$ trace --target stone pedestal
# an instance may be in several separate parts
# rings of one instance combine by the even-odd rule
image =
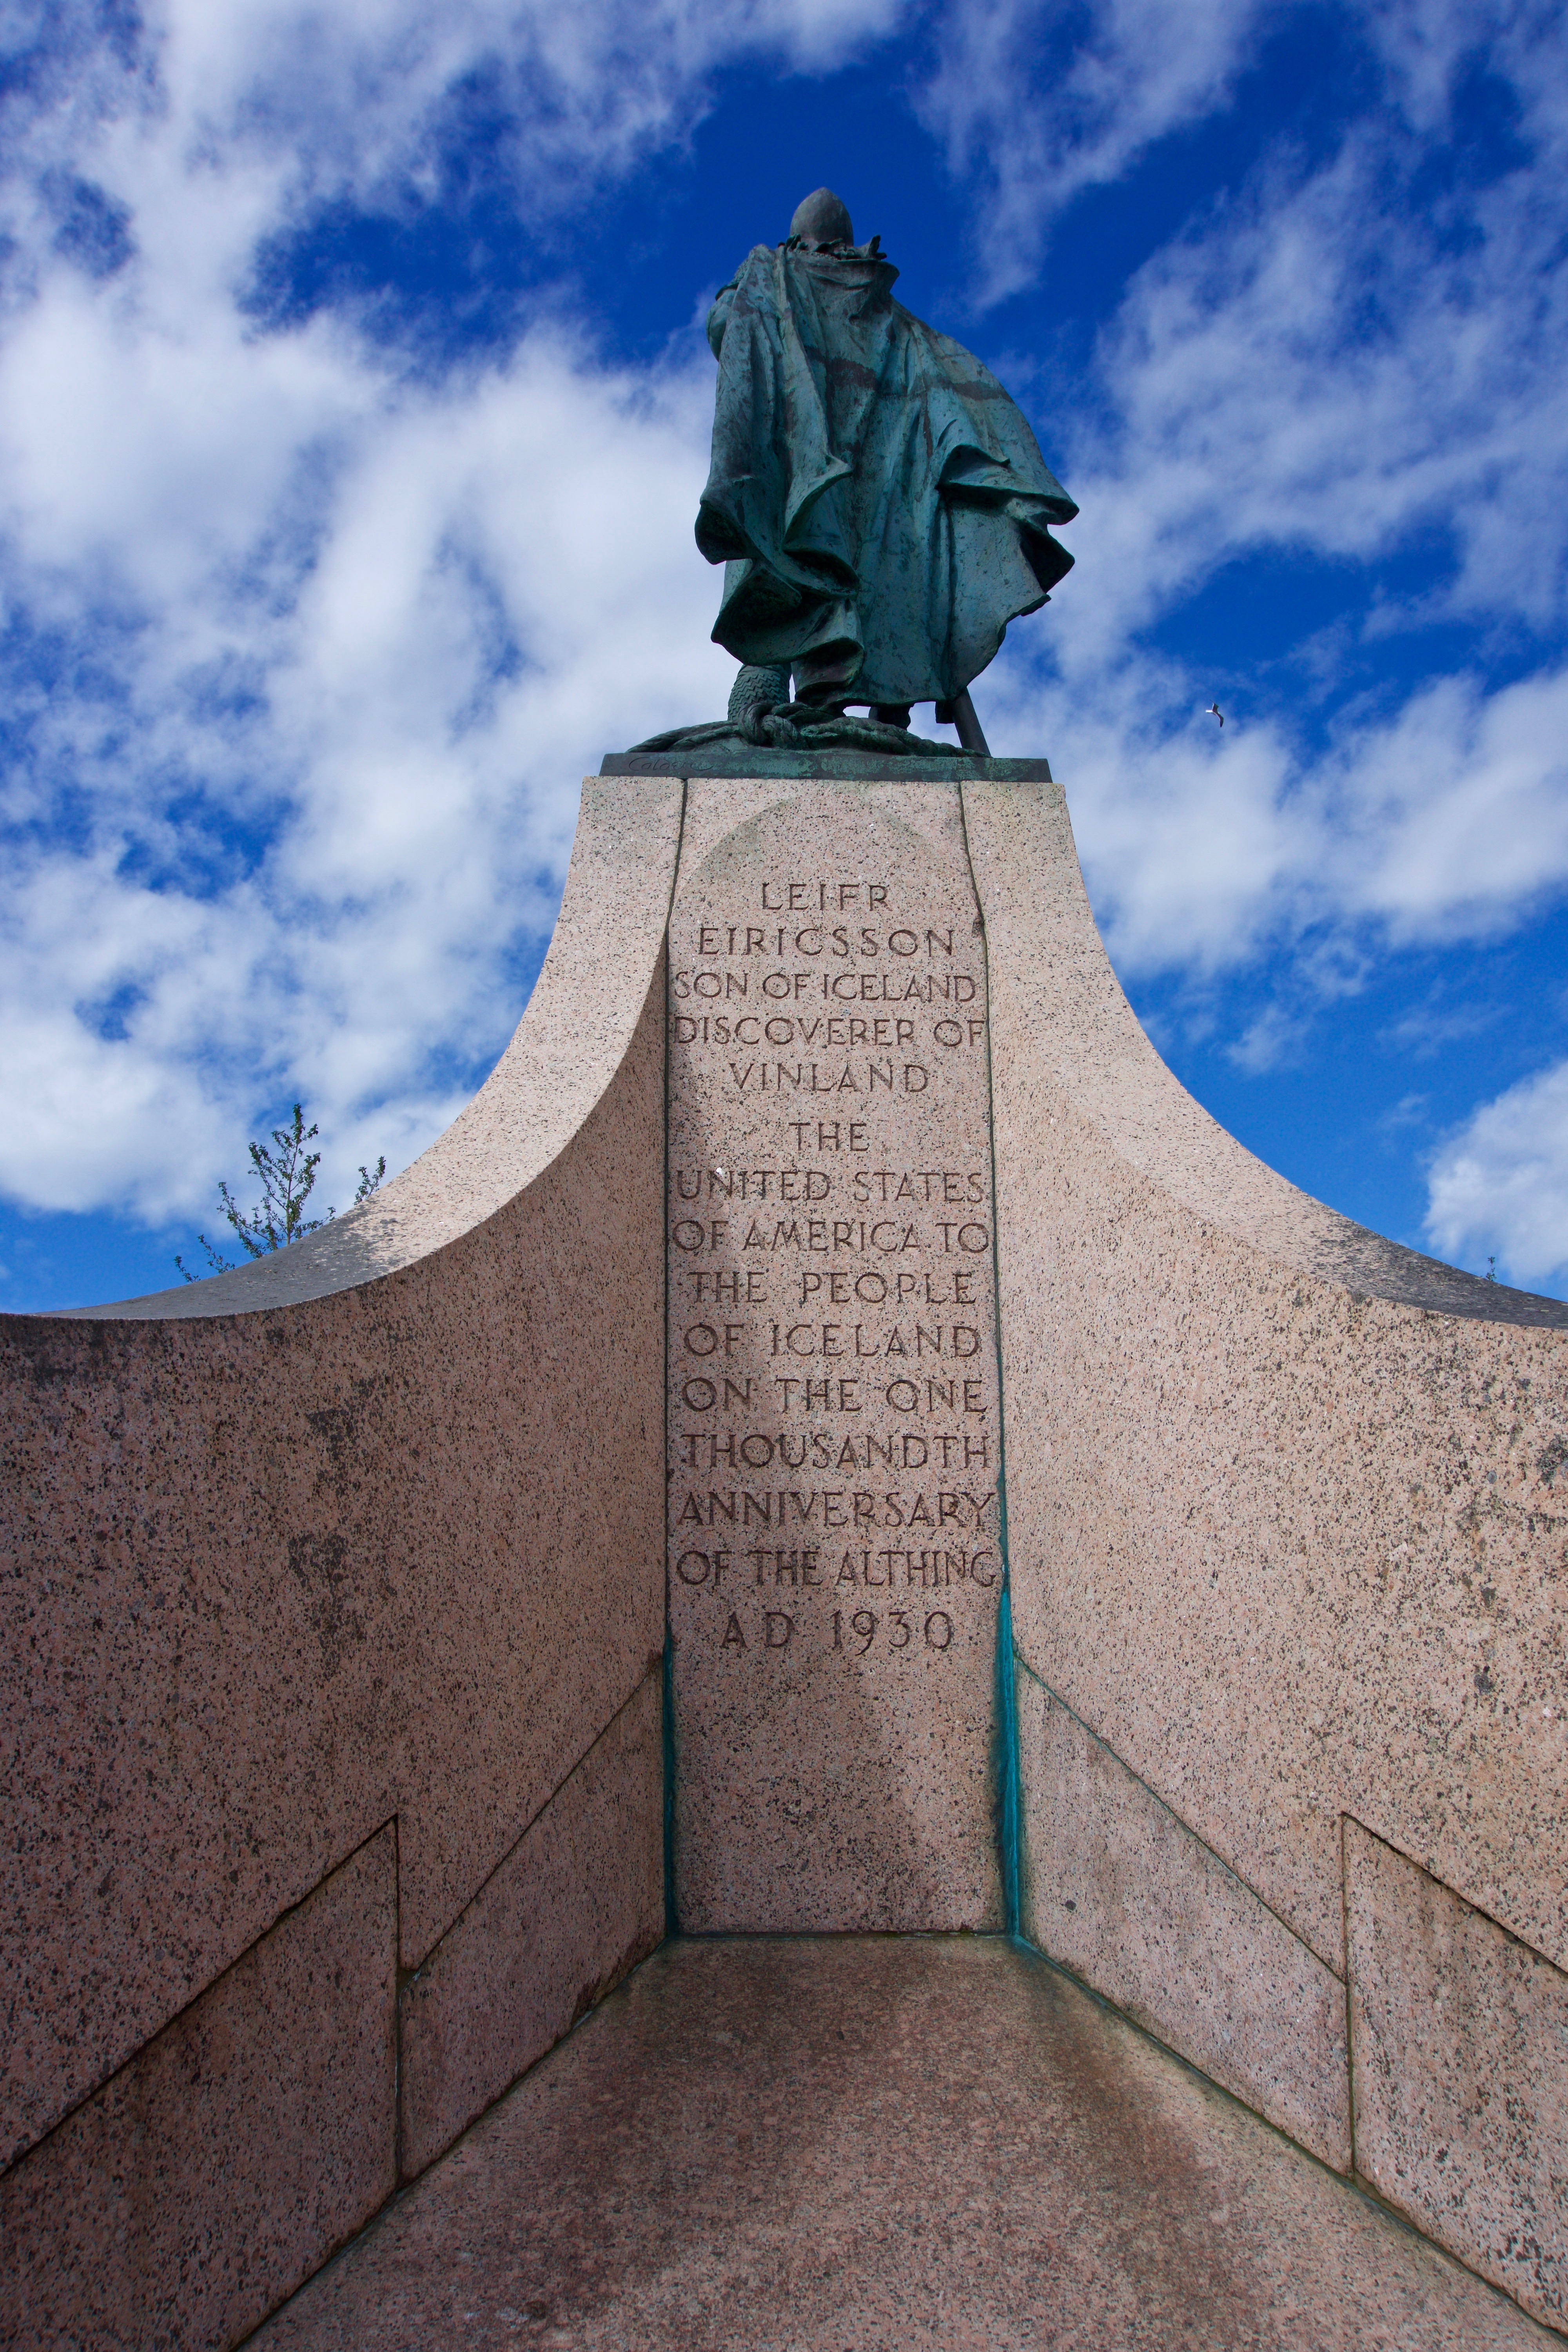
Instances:
[[[1117,984],[1084,896],[1064,799],[1039,763],[819,756],[761,753],[749,778],[662,766],[590,781],[552,952],[513,1043],[478,1097],[416,1166],[299,1246],[213,1281],[68,1318],[0,1318],[8,1523],[0,1696],[6,2038],[0,2047],[0,2335],[54,2343],[235,2344],[399,2183],[469,2163],[441,2151],[672,1928],[739,1934],[1000,1928],[1015,1885],[1020,1931],[1064,1969],[1331,2166],[1358,2176],[1552,2327],[1565,2314],[1568,1707],[1564,1705],[1568,1308],[1434,1265],[1309,1202],[1221,1132],[1160,1063]],[[786,1943],[778,1995],[837,2084],[853,2021],[806,1999]],[[1148,2117],[1109,2091],[1092,2106],[1146,2202]],[[992,2008],[963,2023],[989,2083],[1026,2069]],[[889,1977],[927,2071],[919,1947]],[[1216,2219],[1187,2136],[1179,2210]],[[1205,2309],[1201,2281],[1171,2272],[1180,2312]],[[583,2160],[614,2178],[602,2113]],[[847,2120],[903,2148],[884,2108]],[[941,2146],[975,2118],[942,2106]],[[768,2196],[791,2175],[769,2140]]]

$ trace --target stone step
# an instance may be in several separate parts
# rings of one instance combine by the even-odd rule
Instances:
[[[863,2352],[1047,2347],[1054,2352],[1213,2352],[1230,2346],[1317,2352],[1549,2347],[1561,2339],[1030,1953],[997,1936],[695,1938],[666,1944],[251,2339],[269,2352],[403,2352],[458,2346]]]

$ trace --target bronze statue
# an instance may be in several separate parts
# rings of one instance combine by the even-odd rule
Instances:
[[[858,247],[847,208],[824,188],[803,201],[782,246],[755,247],[710,310],[707,333],[719,362],[711,467],[695,529],[699,548],[726,572],[714,636],[743,664],[725,726],[678,730],[639,749],[677,748],[738,733],[752,742],[852,745],[901,751],[951,750],[908,734],[910,705],[934,701],[939,720],[957,723],[965,749],[986,750],[966,688],[995,655],[1009,621],[1038,608],[1074,561],[1049,530],[1079,511],[1047,467],[1024,415],[980,361],[892,300],[895,270],[877,238]],[[869,720],[845,719],[848,705],[869,706]]]

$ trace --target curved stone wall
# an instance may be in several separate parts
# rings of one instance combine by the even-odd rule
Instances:
[[[1552,2204],[1521,2164],[1568,2167],[1568,2091],[1558,2037],[1568,2024],[1568,1307],[1469,1277],[1367,1234],[1288,1186],[1208,1119],[1156,1057],[1117,984],[1086,904],[1060,788],[966,786],[965,818],[989,947],[1008,1522],[1024,1803],[1025,1929],[1043,1946],[1333,2164],[1363,2176],[1542,2316],[1563,2321],[1568,2267],[1560,2195],[1550,2229],[1518,2229],[1521,2200]],[[1358,1997],[1355,1931],[1375,1882],[1394,1903],[1407,1881],[1346,1865],[1346,1843],[1394,1853],[1482,1923],[1502,1958],[1516,1937],[1541,1958],[1531,2020],[1503,2026],[1473,2000],[1458,2048],[1446,1963],[1413,1913],[1405,1944],[1411,1983]],[[1415,2189],[1447,2136],[1449,2187],[1470,2163],[1474,2195]],[[1405,2018],[1398,2062],[1368,2040],[1375,2015]],[[1384,1969],[1403,1939],[1388,1920],[1359,1943]],[[1398,2075],[1406,2132],[1370,2106]],[[1496,2084],[1491,2111],[1458,2081]]]
[[[560,925],[518,1035],[475,1103],[408,1173],[305,1244],[211,1282],[76,1317],[3,1320],[9,1491],[21,1497],[5,1574],[5,2041],[0,2074],[7,2242],[32,2252],[7,2274],[37,2325],[42,2279],[63,2308],[86,2294],[103,2341],[233,2341],[382,2200],[403,2169],[426,2160],[663,1930],[661,1746],[663,940],[680,823],[678,782],[589,783]],[[266,2063],[226,2075],[202,2052],[234,2046],[267,2014]],[[329,1916],[353,1995],[334,2000],[315,1920]],[[335,2194],[301,2191],[303,2117]],[[280,2204],[292,2214],[275,2257],[246,2252]],[[539,1890],[571,1892],[564,1928]]]

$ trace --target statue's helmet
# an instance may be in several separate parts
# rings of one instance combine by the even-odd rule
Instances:
[[[853,244],[853,228],[847,208],[829,188],[821,187],[803,200],[795,212],[789,235],[816,245]]]

